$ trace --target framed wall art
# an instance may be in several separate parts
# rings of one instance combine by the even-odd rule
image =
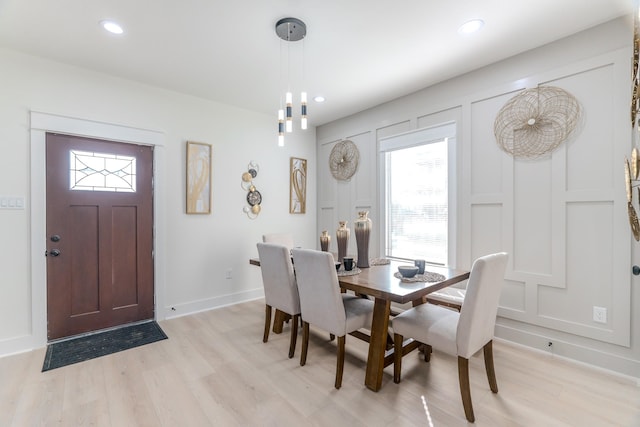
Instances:
[[[306,213],[306,187],[307,165],[307,160],[299,158],[291,157],[290,160],[290,213],[295,214],[302,214]]]
[[[186,214],[211,214],[211,174],[212,152],[212,146],[209,144],[187,141],[186,158]]]

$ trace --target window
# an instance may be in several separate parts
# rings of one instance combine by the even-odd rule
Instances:
[[[121,155],[87,152],[72,150],[70,152],[70,190],[77,190],[99,191],[122,192],[136,192],[136,161],[135,157]]]
[[[451,222],[455,217],[450,215],[455,211],[454,199],[455,189],[452,185],[455,168],[455,157],[453,153],[455,138],[455,122],[435,127],[386,138],[380,141],[380,148],[384,166],[384,234],[384,253],[386,257],[405,259],[425,259],[428,263],[446,265],[450,263]]]

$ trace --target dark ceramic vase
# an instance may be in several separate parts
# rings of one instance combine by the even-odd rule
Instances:
[[[347,221],[339,221],[339,227],[336,231],[336,238],[338,249],[338,262],[342,262],[344,257],[347,256],[347,251],[350,233],[350,229],[346,227]]]
[[[369,268],[369,248],[370,236],[372,225],[371,219],[368,218],[368,211],[359,211],[359,218],[354,223],[358,257],[357,258],[357,267],[362,268]]]
[[[325,252],[329,250],[330,241],[330,237],[327,230],[324,231],[322,231],[320,238],[320,242],[321,250]]]

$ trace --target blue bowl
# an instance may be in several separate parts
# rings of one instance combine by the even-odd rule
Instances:
[[[418,267],[414,266],[407,265],[403,265],[398,267],[398,270],[403,277],[408,278],[414,277],[417,273],[419,269]]]

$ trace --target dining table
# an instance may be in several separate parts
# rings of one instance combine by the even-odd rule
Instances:
[[[434,281],[409,281],[396,277],[399,265],[407,265],[406,261],[391,261],[381,265],[373,265],[368,268],[360,268],[358,274],[346,275],[337,275],[341,288],[374,298],[374,307],[372,324],[370,332],[368,356],[366,365],[365,384],[370,390],[377,391],[382,387],[383,369],[393,363],[393,348],[387,347],[388,328],[391,315],[391,302],[402,304],[410,303],[415,306],[425,303],[428,294],[463,281],[469,278],[469,272],[450,268],[428,265],[424,273],[436,273],[431,276],[440,276]],[[406,340],[403,346],[403,356],[419,347],[419,343],[412,340]]]
[[[366,387],[374,391],[379,391],[382,385],[383,369],[393,363],[393,346],[389,344],[389,324],[392,314],[391,303],[418,305],[425,303],[428,294],[468,279],[470,272],[446,267],[427,265],[425,269],[425,274],[412,279],[403,279],[396,276],[399,265],[407,265],[407,261],[398,261],[385,259],[381,262],[373,263],[367,268],[356,268],[350,272],[345,272],[342,267],[337,273],[340,286],[343,290],[348,290],[364,297],[370,297],[374,299],[374,308],[371,329],[368,335],[362,332],[357,332],[352,334],[369,342],[368,354],[366,366],[365,381]],[[409,339],[403,345],[403,356],[420,347],[420,343]],[[259,266],[260,262],[256,259],[251,259],[250,264]],[[420,281],[420,277],[427,278],[431,281]]]

